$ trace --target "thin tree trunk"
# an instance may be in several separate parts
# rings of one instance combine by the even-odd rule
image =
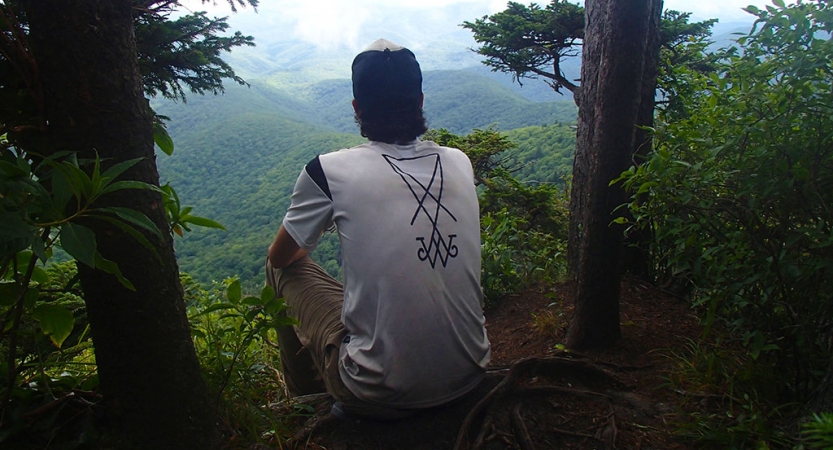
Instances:
[[[652,135],[642,127],[652,128],[654,124],[655,103],[657,87],[658,66],[660,50],[660,23],[662,15],[663,5],[662,0],[654,0],[651,4],[648,30],[643,67],[641,94],[637,119],[638,127],[635,132],[632,165],[640,165],[652,148]],[[654,277],[652,264],[650,260],[649,243],[652,237],[651,230],[642,228],[630,231],[625,237],[625,246],[623,258],[624,269],[628,275],[635,277],[647,282],[654,282]]]
[[[189,329],[178,271],[161,197],[150,191],[125,190],[106,196],[105,203],[134,209],[148,215],[166,235],[162,242],[152,237],[162,261],[130,237],[100,221],[84,223],[96,233],[98,249],[104,257],[117,263],[123,274],[136,286],[136,291],[128,290],[112,276],[79,263],[79,271],[90,321],[101,385],[107,407],[107,422],[119,448],[208,449],[217,447],[219,436],[215,411],[210,406]],[[158,174],[155,163],[149,106],[143,95],[134,39],[131,0],[28,0],[25,5],[30,25],[30,41],[45,92],[47,128],[44,145],[52,152],[66,150],[79,151],[79,158],[101,157],[104,166],[138,157],[145,158],[125,174],[125,178],[158,185]]]
[[[636,126],[642,95],[644,63],[653,0],[587,0],[586,5],[586,21],[576,155],[571,201],[570,242],[570,262],[576,282],[575,313],[568,330],[566,341],[570,348],[604,347],[613,345],[620,338],[619,313],[619,297],[622,272],[623,228],[611,222],[622,213],[613,211],[628,199],[620,185],[609,185],[632,163]]]

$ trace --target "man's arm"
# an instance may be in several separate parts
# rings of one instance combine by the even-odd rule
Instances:
[[[268,257],[273,268],[284,268],[307,255],[309,253],[300,247],[286,230],[282,224],[273,242],[270,246],[268,252]]]

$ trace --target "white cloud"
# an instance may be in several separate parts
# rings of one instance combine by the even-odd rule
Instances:
[[[201,0],[181,0],[182,4],[191,11],[208,10],[210,15],[228,16],[233,29],[239,29],[247,34],[252,34],[259,42],[274,41],[280,37],[300,39],[325,49],[344,48],[355,50],[361,48],[368,43],[358,41],[367,29],[397,34],[404,30],[386,28],[387,19],[392,15],[413,17],[411,31],[417,31],[424,26],[430,29],[436,23],[448,23],[452,29],[465,20],[471,20],[506,8],[506,0],[261,0],[257,15],[249,8],[239,9],[237,14],[232,14],[226,0],[216,0],[216,4],[201,4]],[[463,11],[471,13],[457,17],[452,14]]]
[[[254,35],[257,42],[271,42],[290,39],[299,39],[313,44],[322,49],[343,49],[354,51],[364,47],[367,31],[382,33],[386,36],[406,34],[416,36],[423,28],[430,33],[437,33],[436,25],[442,24],[452,32],[458,30],[460,23],[500,11],[506,8],[507,0],[261,0],[257,15],[249,8],[240,8],[237,14],[232,14],[226,0],[214,0],[216,4],[201,4],[201,0],[182,0],[183,4],[192,11],[207,10],[213,15],[228,16],[233,29],[239,29],[245,33]],[[665,0],[663,7],[691,13],[694,21],[720,17],[722,23],[735,20],[749,20],[751,16],[741,9],[751,4],[761,7],[771,4],[771,0]],[[414,17],[408,30],[386,28],[387,20],[394,14]],[[549,0],[519,0],[523,3],[549,4]],[[401,42],[406,45],[418,46],[420,37],[415,37],[415,42]]]
[[[761,8],[772,3],[768,0],[665,0],[664,5],[664,9],[671,9],[683,12],[691,12],[693,20],[701,20],[713,18],[718,18],[723,22],[738,20],[749,20],[752,16],[741,9],[751,5]]]

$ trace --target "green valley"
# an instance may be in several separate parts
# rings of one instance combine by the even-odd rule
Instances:
[[[184,205],[193,206],[195,214],[211,218],[223,224],[228,231],[197,228],[176,241],[178,260],[182,270],[204,283],[236,275],[250,288],[260,285],[266,249],[280,224],[296,179],[304,164],[316,155],[355,145],[364,141],[358,133],[350,105],[352,97],[349,80],[328,80],[288,90],[278,89],[265,82],[254,80],[249,88],[229,84],[223,96],[191,96],[186,104],[160,102],[153,106],[159,113],[169,117],[168,129],[177,146],[173,156],[159,155],[158,162],[163,182],[169,182],[177,191]],[[571,99],[554,102],[532,102],[494,80],[470,71],[425,72],[426,114],[431,128],[444,128],[459,135],[491,126],[504,133],[519,146],[511,151],[523,168],[517,174],[522,181],[561,183],[571,169],[576,107]],[[332,236],[323,240],[317,251],[322,263],[331,274],[338,270],[336,241]]]

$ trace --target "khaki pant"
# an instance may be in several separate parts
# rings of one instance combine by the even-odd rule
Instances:
[[[284,298],[288,307],[287,314],[297,319],[301,323],[296,326],[279,327],[277,331],[284,378],[290,393],[296,396],[324,392],[328,392],[338,401],[342,402],[346,410],[353,414],[378,419],[400,419],[418,411],[393,409],[367,403],[357,398],[344,384],[339,374],[339,349],[348,332],[341,321],[343,301],[343,286],[307,256],[282,269],[274,269],[268,261],[266,267],[266,283],[275,290],[276,296]]]

